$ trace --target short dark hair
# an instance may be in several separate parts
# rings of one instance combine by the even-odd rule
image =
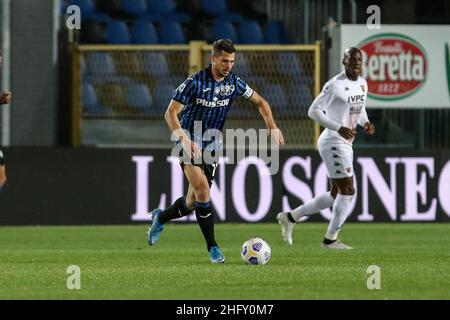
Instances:
[[[360,49],[355,47],[351,47],[347,48],[344,52],[344,59],[351,56],[354,52],[360,52],[358,53],[362,54]]]
[[[230,39],[218,39],[220,40],[216,40],[213,44],[213,48],[212,53],[213,54],[217,56],[221,54],[221,51],[224,51],[230,54],[237,52],[236,51],[236,50],[233,43]]]

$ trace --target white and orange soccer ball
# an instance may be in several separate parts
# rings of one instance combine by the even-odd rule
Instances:
[[[268,243],[264,240],[260,238],[251,238],[245,242],[242,246],[241,251],[241,256],[244,261],[249,264],[259,265],[263,265],[267,263],[270,259],[271,255],[271,249]]]

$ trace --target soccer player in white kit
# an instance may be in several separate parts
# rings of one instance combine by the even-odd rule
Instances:
[[[375,126],[369,121],[366,111],[366,103],[368,87],[365,79],[361,77],[362,55],[358,48],[352,47],[345,50],[342,62],[346,69],[334,77],[325,84],[322,91],[309,108],[308,116],[325,128],[318,140],[318,149],[321,157],[326,166],[331,185],[331,190],[314,198],[308,202],[289,212],[282,212],[277,215],[277,219],[280,224],[284,241],[291,245],[294,224],[302,218],[313,214],[332,206],[332,216],[321,247],[335,249],[351,249],[353,248],[339,241],[338,235],[347,217],[350,213],[350,207],[355,194],[353,182],[353,154],[352,143],[355,137],[357,125],[362,126],[367,134],[371,135],[375,134]]]

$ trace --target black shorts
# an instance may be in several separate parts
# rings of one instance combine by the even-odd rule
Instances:
[[[202,158],[202,163],[194,163],[194,161],[191,161],[191,164],[200,168],[201,168],[206,177],[209,184],[209,187],[211,187],[213,181],[215,176],[216,169],[218,166],[218,164],[215,160],[214,162],[210,164],[204,163]],[[184,167],[185,163],[180,159],[180,165],[184,173]]]
[[[4,155],[2,151],[0,149],[0,166],[4,166],[6,164]]]

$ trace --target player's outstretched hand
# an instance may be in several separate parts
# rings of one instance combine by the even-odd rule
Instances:
[[[375,132],[375,127],[372,123],[366,122],[364,126],[364,130],[366,134],[371,135],[373,135]]]
[[[4,91],[4,92],[0,94],[0,104],[6,104],[10,103],[12,98],[12,94],[11,91]]]
[[[274,137],[276,142],[277,142],[278,146],[284,146],[284,138],[281,130],[277,128],[273,128],[275,129],[269,129],[269,135]]]
[[[354,137],[356,134],[356,130],[352,130],[346,127],[343,127],[343,126],[339,128],[338,133],[343,137],[346,139],[350,139]]]
[[[189,154],[191,159],[195,159],[193,160],[200,158],[202,155],[201,149],[200,148],[196,143],[189,139],[186,139],[182,141],[184,151],[187,153],[185,154]]]

